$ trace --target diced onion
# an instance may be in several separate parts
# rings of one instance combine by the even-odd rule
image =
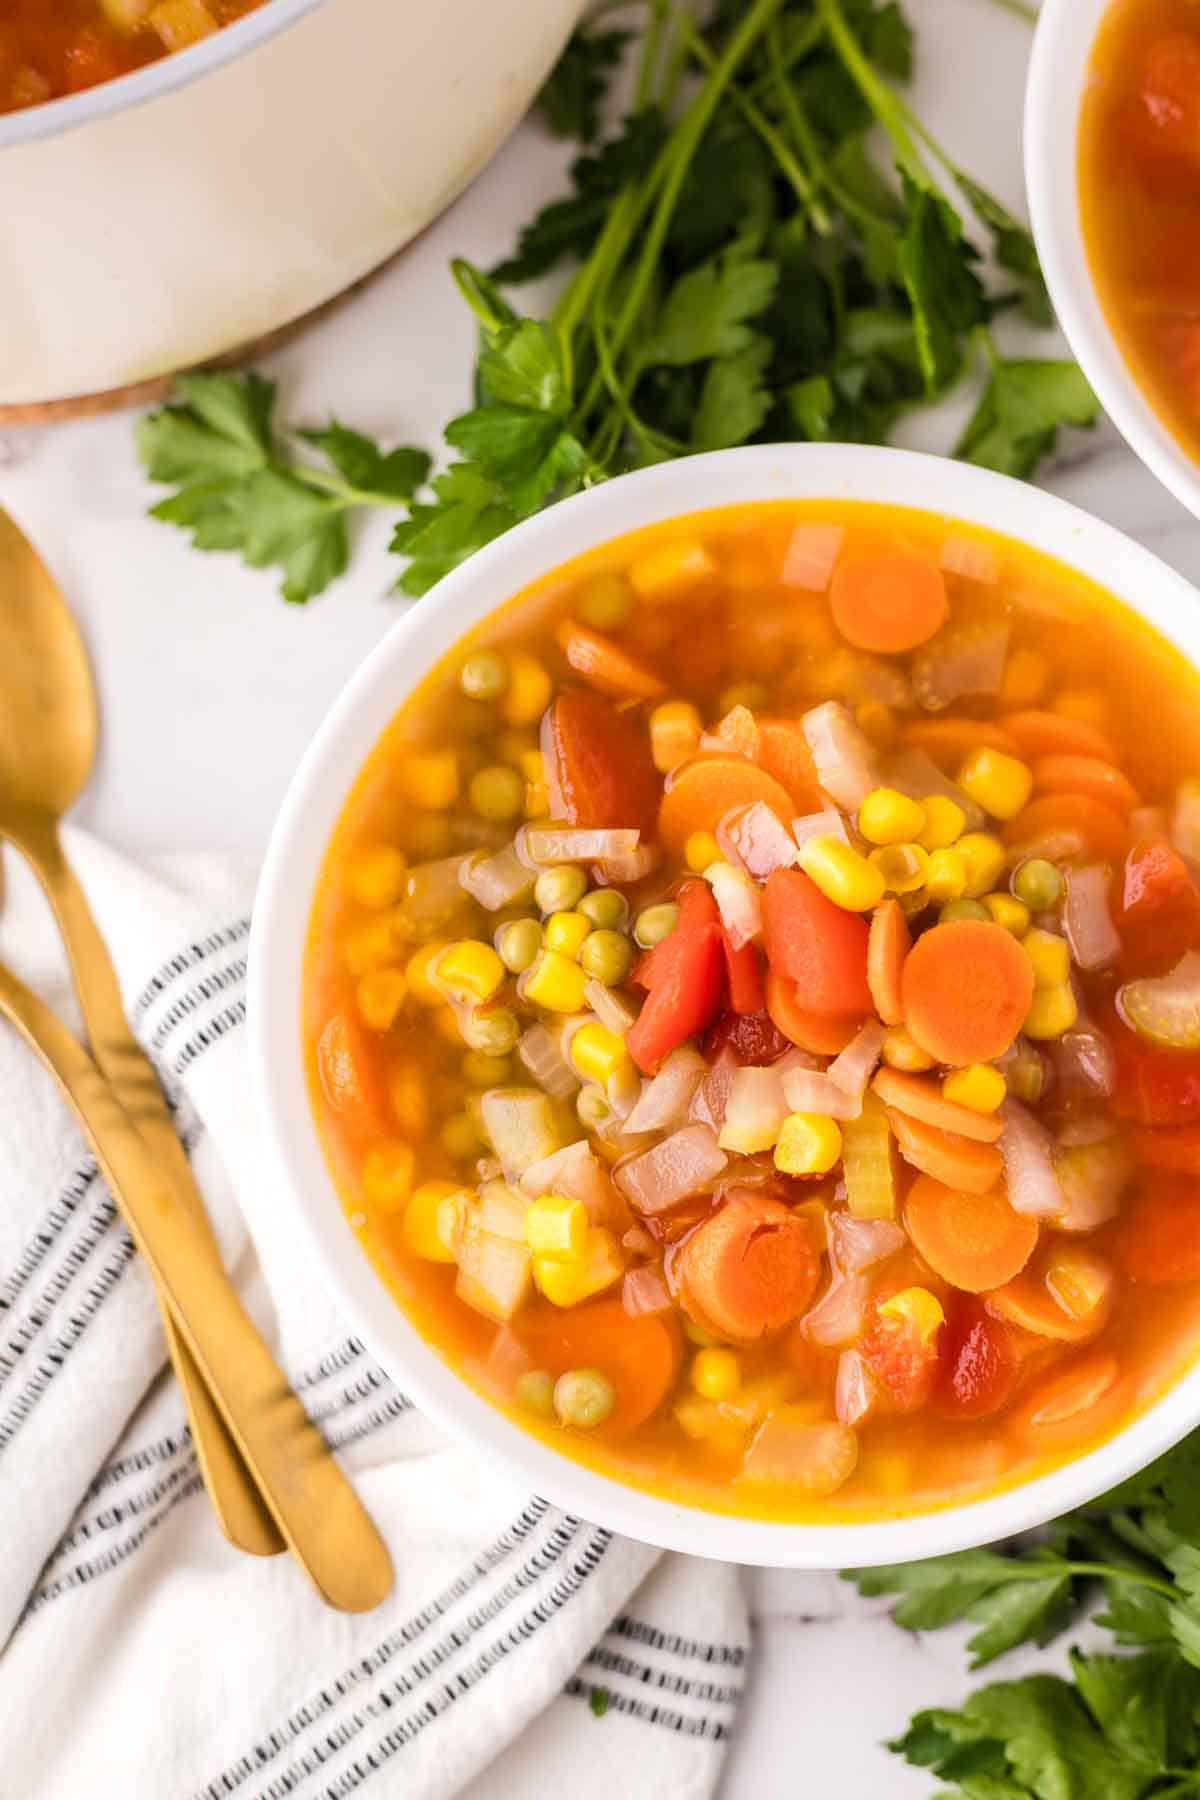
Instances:
[[[431,938],[450,928],[455,920],[468,908],[459,874],[463,857],[453,856],[415,866],[406,876],[404,896],[397,910],[397,921],[403,934],[416,939]]]
[[[1016,1211],[1041,1218],[1053,1218],[1063,1210],[1064,1198],[1054,1169],[1052,1141],[1043,1127],[1019,1102],[1009,1099],[1002,1108],[1003,1128],[999,1143],[1003,1159],[1009,1202]]]
[[[1116,1081],[1115,1057],[1106,1037],[1094,1027],[1084,1026],[1070,1030],[1049,1049],[1058,1092],[1066,1100],[1081,1098],[1107,1098],[1114,1092]]]
[[[891,756],[885,765],[886,783],[913,799],[922,801],[934,795],[940,795],[955,801],[964,812],[968,830],[975,831],[983,825],[985,817],[982,808],[944,774],[927,752],[919,749],[906,749]]]
[[[708,1072],[707,1062],[694,1047],[684,1045],[670,1053],[653,1079],[643,1084],[639,1100],[625,1120],[624,1128],[627,1133],[669,1131],[684,1123],[695,1094]]]
[[[802,1320],[803,1333],[813,1342],[823,1347],[837,1347],[853,1343],[861,1333],[869,1287],[867,1276],[861,1274],[844,1278],[835,1278],[821,1300]]]
[[[624,1232],[621,1239],[622,1247],[632,1254],[651,1257],[657,1255],[660,1247],[653,1236],[641,1226],[632,1226]]]
[[[561,1134],[550,1097],[539,1090],[510,1087],[490,1089],[482,1095],[480,1106],[484,1126],[496,1155],[500,1158],[506,1177],[512,1180],[519,1178],[525,1170],[548,1156],[561,1145]]]
[[[728,1161],[711,1128],[697,1122],[688,1125],[645,1152],[618,1166],[614,1176],[618,1186],[636,1210],[647,1215],[654,1215],[701,1191],[721,1173]]]
[[[1093,864],[1068,869],[1066,877],[1067,888],[1064,915],[1066,936],[1075,962],[1084,970],[1094,970],[1108,966],[1120,958],[1121,942],[1110,913],[1108,899],[1110,872],[1106,866]]]
[[[716,862],[705,871],[705,879],[710,883],[722,922],[734,951],[762,936],[763,924],[760,890],[745,870],[726,862]]]
[[[1183,856],[1193,862],[1200,862],[1200,780],[1188,779],[1179,784],[1172,809],[1170,828],[1170,837],[1173,847]]]
[[[628,1220],[628,1215],[613,1186],[605,1167],[590,1148],[587,1140],[577,1140],[527,1168],[519,1182],[520,1189],[533,1200],[552,1193],[580,1201],[585,1207],[593,1224],[608,1226]]]
[[[823,592],[828,588],[845,536],[844,526],[807,521],[795,527],[786,550],[780,576],[781,584],[785,587],[811,592]]]
[[[962,697],[989,695],[999,691],[1004,675],[1010,632],[1009,620],[999,616],[948,625],[915,654],[910,668],[914,693],[919,704],[928,711],[940,711]]]
[[[724,816],[717,826],[716,836],[719,847],[730,862],[743,868],[755,879],[764,880],[777,869],[792,867],[797,859],[797,842],[779,816],[763,802],[754,802],[750,806],[734,810]]]
[[[879,1059],[886,1029],[877,1021],[868,1021],[824,1072],[801,1067],[788,1069],[783,1075],[782,1084],[786,1101],[791,1111],[816,1113],[839,1120],[853,1120],[861,1115],[864,1091]]]
[[[802,846],[809,837],[820,835],[832,835],[848,844],[850,840],[844,816],[841,812],[830,806],[818,812],[793,819],[791,823],[792,834],[798,846]]]
[[[942,546],[940,561],[943,570],[978,582],[993,585],[999,580],[1000,568],[998,555],[990,545],[962,534],[950,533]]]
[[[533,872],[524,865],[511,845],[493,855],[478,852],[463,859],[458,868],[458,880],[461,887],[489,911],[497,911],[522,899],[531,892],[534,880]]]
[[[721,1052],[693,1097],[689,1117],[709,1125],[718,1132],[723,1124],[734,1077],[739,1065],[732,1051],[726,1047]]]
[[[773,1147],[789,1109],[779,1067],[749,1065],[737,1069],[732,1079],[720,1133],[720,1147],[746,1156]]]
[[[594,978],[589,978],[585,983],[584,994],[588,1004],[602,1024],[620,1035],[624,1035],[636,1021],[639,1010],[627,997]]]
[[[518,1043],[518,1056],[534,1080],[555,1099],[566,1100],[572,1097],[580,1085],[579,1078],[563,1054],[560,1038],[542,1024],[534,1024],[525,1031]]]
[[[455,1291],[459,1299],[477,1311],[502,1324],[512,1317],[527,1297],[531,1286],[531,1257],[524,1245],[488,1232],[481,1227],[474,1209],[470,1209],[460,1226],[456,1246],[458,1269]]]
[[[855,812],[871,790],[879,785],[877,761],[873,748],[840,701],[827,701],[803,715],[801,725],[812,756],[820,786],[838,806]]]
[[[848,1213],[835,1212],[830,1216],[831,1257],[838,1274],[843,1277],[856,1275],[893,1255],[907,1244],[907,1235],[897,1223],[883,1219],[857,1218]]]
[[[521,826],[514,841],[514,849],[518,857],[534,868],[568,862],[602,862],[630,857],[639,847],[640,833],[638,829],[596,829],[557,824]]]
[[[597,868],[604,881],[613,886],[631,885],[643,880],[655,871],[662,859],[662,852],[656,844],[647,843],[625,852],[600,859]]]
[[[835,1381],[835,1413],[840,1424],[850,1427],[863,1423],[872,1413],[878,1397],[878,1391],[874,1376],[860,1353],[855,1350],[845,1350],[839,1357]]]
[[[673,1303],[660,1266],[650,1264],[628,1271],[624,1276],[621,1298],[625,1312],[634,1317],[668,1311]]]
[[[830,1080],[846,1092],[860,1100],[879,1060],[886,1034],[886,1028],[877,1020],[868,1020],[851,1041],[830,1064],[826,1072]]]
[[[1105,1141],[1061,1147],[1056,1156],[1056,1169],[1064,1203],[1054,1220],[1055,1228],[1077,1234],[1093,1231],[1117,1215],[1123,1191],[1134,1172],[1133,1159],[1119,1139],[1111,1138]]]
[[[701,733],[700,749],[737,754],[752,760],[756,757],[758,748],[758,727],[753,712],[744,705],[739,704],[724,715],[712,732]]]

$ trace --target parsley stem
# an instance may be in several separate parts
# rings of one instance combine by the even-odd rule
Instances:
[[[1036,26],[1039,16],[1039,9],[1023,0],[992,0],[993,4],[1021,19],[1028,24]]]
[[[802,32],[793,34],[789,43],[784,47],[778,21],[773,22],[771,30],[780,48],[780,67],[769,69],[758,77],[746,91],[753,98],[757,99],[777,83],[779,77],[797,63],[807,57],[820,41],[826,30],[821,19],[814,15]]]
[[[646,25],[635,89],[634,110],[641,111],[649,104],[653,88],[655,68],[659,57],[667,15],[666,0],[651,0],[650,15]]]
[[[287,475],[326,494],[343,509],[359,506],[383,506],[395,509],[398,503],[397,496],[358,488],[349,484],[340,476],[305,463],[290,462],[283,466]]]
[[[1004,1580],[1043,1580],[1053,1574],[1098,1578],[1110,1581],[1120,1581],[1143,1587],[1177,1603],[1180,1593],[1170,1582],[1139,1571],[1101,1562],[1047,1559],[1013,1563]]]
[[[858,87],[872,112],[891,140],[901,168],[920,189],[927,190],[933,185],[916,143],[908,130],[898,99],[872,66],[847,23],[838,0],[816,0],[834,48],[847,71]]]
[[[787,78],[787,60],[782,49],[782,36],[777,19],[769,27],[766,38],[771,71],[781,109],[807,163],[813,180],[823,186],[845,214],[868,228],[885,222],[861,202],[842,184],[822,154],[818,142],[794,88]]]

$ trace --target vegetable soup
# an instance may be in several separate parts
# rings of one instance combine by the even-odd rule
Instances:
[[[515,1419],[571,1456],[640,1486],[711,1509],[785,1519],[878,1518],[973,1498],[1081,1454],[1150,1403],[1193,1357],[1200,1332],[1200,709],[1197,676],[1155,633],[1075,573],[1013,542],[936,516],[862,503],[758,504],[691,516],[617,540],[556,571],[491,614],[399,709],[353,788],[325,858],[311,922],[302,1010],[313,1107],[350,1220],[397,1303],[450,1364]]]
[[[1115,0],[1097,35],[1081,117],[1079,183],[1082,222],[1093,279],[1110,326],[1148,400],[1191,455],[1200,458],[1200,0]]]
[[[0,8],[0,113],[27,108],[95,86],[191,45],[254,9],[261,0],[4,0]]]

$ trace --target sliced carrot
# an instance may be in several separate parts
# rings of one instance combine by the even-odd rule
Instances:
[[[901,981],[904,962],[911,948],[911,937],[903,911],[896,898],[887,898],[874,911],[869,932],[867,968],[867,980],[873,1002],[881,1020],[888,1025],[900,1025],[903,1020]]]
[[[1131,781],[1119,768],[1099,758],[1072,754],[1056,754],[1040,758],[1033,766],[1034,793],[1084,795],[1105,805],[1124,817],[1139,804],[1139,796]]]
[[[1013,1425],[1020,1436],[1032,1445],[1045,1450],[1064,1449],[1085,1439],[1097,1437],[1113,1426],[1130,1399],[1128,1383],[1120,1381],[1119,1363],[1112,1354],[1097,1351],[1062,1367],[1039,1383],[1013,1413]]]
[[[832,618],[842,636],[855,647],[872,652],[899,653],[913,649],[936,634],[950,614],[943,572],[932,558],[918,552],[892,548],[840,559],[829,587]]]
[[[685,1308],[697,1321],[736,1342],[753,1342],[786,1326],[805,1310],[817,1285],[820,1265],[809,1224],[778,1200],[749,1189],[730,1191],[720,1208],[688,1238],[677,1263]]]
[[[1046,1281],[1048,1259],[1044,1256],[1032,1267],[1018,1274],[1016,1278],[988,1293],[985,1298],[989,1311],[1009,1324],[1042,1339],[1072,1344],[1081,1344],[1096,1336],[1107,1322],[1112,1310],[1112,1290],[1111,1269],[1103,1267],[1108,1280],[1098,1285],[1096,1304],[1089,1309],[1072,1312],[1060,1304]],[[1096,1264],[1098,1274],[1102,1265],[1086,1251],[1062,1252]]]
[[[370,1044],[368,1033],[352,1011],[344,1008],[332,1014],[317,1040],[316,1061],[321,1087],[329,1104],[348,1134],[361,1138],[379,1134],[386,1128],[387,1108],[384,1078]]]
[[[1003,926],[975,919],[946,921],[923,933],[905,960],[901,981],[905,1026],[918,1045],[937,1062],[956,1067],[994,1060],[1012,1045],[1029,1011],[1034,991],[1032,964],[1020,944]]]
[[[763,769],[736,755],[700,755],[681,768],[661,800],[657,831],[669,853],[678,856],[692,832],[713,831],[727,812],[761,801],[785,821],[792,815],[792,803],[786,788]]]
[[[1031,1217],[1012,1208],[1002,1183],[983,1194],[961,1191],[922,1174],[910,1190],[904,1208],[904,1224],[921,1257],[952,1286],[969,1293],[980,1293],[999,1287],[1019,1275],[1038,1243],[1038,1223]]]
[[[1160,1129],[1139,1126],[1132,1134],[1130,1141],[1135,1158],[1141,1166],[1164,1172],[1200,1177],[1200,1125],[1194,1124]]]
[[[996,723],[965,718],[917,719],[904,726],[901,732],[901,742],[909,747],[923,750],[943,768],[957,768],[973,750],[993,749],[1017,756],[1021,755],[1021,747],[1013,737]]]
[[[836,1055],[850,1043],[861,1027],[861,1019],[830,1018],[807,1011],[799,1003],[795,986],[768,967],[765,986],[767,1011],[776,1028],[794,1045],[816,1055]]]
[[[1183,1177],[1160,1176],[1143,1184],[1126,1210],[1114,1248],[1116,1263],[1132,1281],[1149,1285],[1174,1285],[1200,1279],[1200,1186]]]
[[[888,1109],[888,1117],[901,1155],[911,1164],[937,1181],[971,1194],[984,1195],[997,1184],[1003,1174],[1003,1160],[997,1148],[937,1128],[894,1109]]]
[[[1004,1125],[997,1116],[980,1113],[943,1097],[936,1078],[881,1068],[871,1084],[887,1106],[896,1108],[907,1115],[944,1130],[985,1143],[997,1143]]]
[[[1001,716],[999,723],[1025,756],[1035,758],[1062,754],[1089,756],[1111,763],[1117,762],[1117,752],[1110,739],[1096,727],[1084,721],[1065,717],[1049,710],[1029,709]]]
[[[611,703],[581,688],[562,691],[544,717],[540,736],[555,813],[573,825],[601,828],[634,827],[648,834],[654,830],[663,779],[653,764],[647,732]]]
[[[759,718],[757,722],[757,744],[755,761],[787,789],[797,813],[802,815],[820,810],[824,802],[808,743],[799,721],[787,719]]]
[[[1044,856],[1053,859],[1093,856],[1116,863],[1123,857],[1128,847],[1128,832],[1125,823],[1113,809],[1097,799],[1077,793],[1040,794],[1004,827],[1005,844],[1020,856]]]
[[[587,684],[606,696],[621,699],[655,699],[666,693],[666,685],[652,668],[632,656],[611,639],[572,620],[564,620],[557,629],[556,636],[570,666]]]
[[[600,1430],[605,1435],[623,1435],[644,1423],[660,1406],[676,1382],[681,1358],[680,1336],[671,1313],[628,1315],[619,1299],[605,1299],[572,1308],[535,1307],[518,1316],[510,1328],[535,1368],[546,1370],[555,1378],[571,1369],[595,1368],[607,1375],[617,1394],[615,1407]]]

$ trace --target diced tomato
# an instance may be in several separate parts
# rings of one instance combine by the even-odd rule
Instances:
[[[578,688],[562,691],[543,719],[542,747],[546,757],[548,781],[558,814],[571,824],[597,829],[636,828],[648,835],[655,830],[662,780],[653,763],[647,733],[628,715],[598,695]]]
[[[773,971],[796,986],[798,1002],[804,1010],[825,1018],[865,1017],[874,1011],[867,979],[869,929],[865,920],[828,900],[802,870],[774,870],[763,889],[762,904],[767,957]]]
[[[730,1010],[711,1026],[704,1038],[704,1053],[710,1062],[715,1062],[725,1048],[729,1048],[741,1065],[768,1066],[781,1059],[792,1047],[791,1043],[779,1030],[765,1010],[740,1014]]]
[[[680,916],[675,928],[638,967],[635,977],[649,992],[641,1014],[627,1036],[627,1049],[643,1073],[652,1073],[669,1052],[706,1029],[720,1006],[725,957],[719,913],[708,885],[701,881],[686,882],[679,893]]]
[[[884,1389],[895,1410],[906,1413],[918,1410],[929,1400],[938,1368],[940,1339],[945,1335],[945,1327],[941,1325],[931,1339],[925,1340],[911,1322],[901,1315],[881,1312],[876,1305],[873,1317],[858,1346],[861,1354]]]
[[[1165,1172],[1200,1176],[1200,1123],[1163,1128],[1139,1127],[1132,1132],[1130,1142],[1135,1157],[1140,1166]]]
[[[1117,1265],[1132,1281],[1150,1285],[1173,1285],[1200,1280],[1200,1184],[1188,1178],[1155,1172],[1144,1176],[1130,1204],[1124,1209],[1122,1226],[1113,1248]]]
[[[1120,911],[1117,921],[1123,944],[1122,970],[1125,975],[1166,973],[1188,950],[1200,947],[1200,893],[1184,860],[1164,838],[1135,845],[1125,863]]]
[[[760,1014],[766,1004],[757,946],[751,941],[734,950],[728,932],[722,929],[722,944],[725,961],[730,1007],[735,1013],[749,1015]]]
[[[1019,1370],[1019,1361],[1004,1322],[988,1315],[981,1302],[972,1297],[958,1296],[951,1307],[942,1343],[935,1397],[936,1408],[945,1418],[978,1419],[990,1416],[1003,1408],[1013,1391]]]
[[[1112,1049],[1116,1065],[1116,1087],[1110,1104],[1117,1115],[1145,1126],[1185,1125],[1200,1120],[1200,1052],[1173,1051],[1149,1047],[1121,1022],[1114,1012],[1108,1011],[1100,1021]]]
[[[316,1048],[318,1074],[326,1098],[350,1134],[362,1137],[380,1133],[386,1124],[386,1097],[383,1082],[371,1052],[365,1029],[351,1011],[342,1008],[331,1016],[321,1033]]]

